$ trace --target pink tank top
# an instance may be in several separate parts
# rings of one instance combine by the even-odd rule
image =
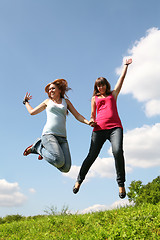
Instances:
[[[121,121],[118,114],[117,108],[116,101],[112,94],[110,94],[110,95],[104,98],[98,98],[98,96],[95,96],[96,105],[97,113],[96,120],[97,124],[98,125],[94,127],[93,131],[97,131],[102,130],[109,129],[117,127],[123,128],[121,122]]]

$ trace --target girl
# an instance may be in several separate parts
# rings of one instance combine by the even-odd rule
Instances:
[[[94,127],[91,139],[91,143],[89,152],[81,167],[77,180],[73,188],[73,192],[76,194],[79,190],[80,186],[82,183],[91,166],[94,162],[98,156],[103,145],[106,140],[108,140],[111,142],[113,155],[115,160],[115,164],[117,177],[117,181],[119,188],[119,198],[125,198],[126,194],[124,185],[125,179],[125,169],[123,151],[123,129],[118,113],[116,104],[117,98],[122,86],[124,79],[126,75],[128,66],[132,63],[132,59],[128,59],[125,64],[121,75],[117,82],[117,83],[113,91],[110,90],[110,84],[106,79],[102,77],[98,78],[95,82],[93,95],[91,103],[91,119],[89,124]],[[97,111],[97,116],[95,115]]]
[[[89,121],[85,119],[82,115],[79,114],[72,104],[68,99],[64,97],[69,89],[67,81],[63,79],[57,79],[50,83],[45,87],[45,91],[48,95],[48,98],[35,108],[32,108],[28,101],[32,99],[32,97],[30,94],[26,93],[23,103],[24,103],[28,111],[31,115],[35,115],[41,112],[46,109],[47,117],[47,121],[45,125],[43,130],[41,139],[39,139],[33,144],[26,149],[23,154],[25,157],[31,153],[39,154],[38,160],[44,159],[46,160],[55,167],[62,172],[69,172],[71,165],[71,158],[68,144],[66,136],[66,117],[68,109],[72,113],[77,120],[88,125]]]

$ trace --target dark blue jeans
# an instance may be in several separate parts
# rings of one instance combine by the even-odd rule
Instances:
[[[94,162],[98,156],[103,145],[106,140],[108,140],[111,142],[112,150],[113,155],[115,160],[115,165],[117,177],[117,182],[119,187],[124,187],[125,177],[125,168],[123,150],[123,129],[119,128],[112,128],[114,129],[105,130],[95,131],[92,133],[90,149],[88,155],[82,164],[77,180],[80,184],[82,183],[91,166]]]

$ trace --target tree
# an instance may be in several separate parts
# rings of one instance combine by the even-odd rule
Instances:
[[[148,184],[144,185],[143,186],[141,181],[132,181],[129,188],[130,191],[127,194],[128,197],[130,202],[132,201],[137,205],[144,203],[148,203],[155,204],[159,202],[160,202],[160,176],[156,177],[151,183],[149,182]]]

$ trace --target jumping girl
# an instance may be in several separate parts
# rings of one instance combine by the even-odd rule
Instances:
[[[90,149],[88,155],[82,164],[77,180],[73,188],[73,192],[76,194],[79,190],[80,186],[85,178],[91,166],[94,162],[98,156],[103,145],[106,140],[108,140],[111,142],[113,155],[115,160],[115,165],[117,177],[117,181],[119,188],[119,198],[125,198],[126,194],[124,183],[125,181],[125,168],[123,150],[123,128],[118,114],[117,107],[116,103],[118,95],[121,89],[124,79],[126,75],[128,66],[132,63],[132,59],[128,59],[125,64],[121,75],[117,82],[117,83],[113,91],[110,90],[110,85],[106,78],[100,77],[95,82],[93,95],[91,103],[91,119],[89,124],[94,127],[92,134],[91,141]]]
[[[35,143],[30,146],[24,151],[23,155],[26,156],[32,153],[39,155],[38,159],[40,160],[44,158],[46,160],[55,167],[62,172],[69,172],[71,165],[71,158],[68,144],[66,136],[66,119],[67,111],[69,110],[77,120],[81,122],[89,125],[89,121],[84,118],[81,114],[79,114],[70,101],[65,96],[67,97],[66,92],[69,90],[67,81],[63,79],[57,79],[50,83],[45,87],[45,91],[48,95],[48,98],[35,108],[32,108],[28,101],[32,99],[32,96],[28,93],[26,93],[23,103],[24,103],[28,111],[31,115],[35,115],[41,112],[46,109],[47,117],[47,121],[44,127],[41,138],[35,141]]]

